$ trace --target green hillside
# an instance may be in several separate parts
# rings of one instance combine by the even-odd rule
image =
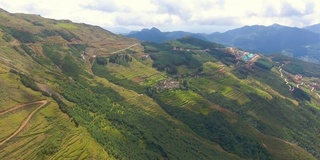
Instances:
[[[257,54],[251,59],[244,61],[236,51],[220,45],[189,37],[160,44],[148,42],[144,43],[108,32],[100,27],[74,23],[70,21],[46,19],[36,15],[12,14],[0,9],[0,97],[0,159],[223,159],[320,159],[320,119],[320,81],[314,68],[293,59],[276,55],[267,57]],[[291,67],[302,69],[297,71]]]

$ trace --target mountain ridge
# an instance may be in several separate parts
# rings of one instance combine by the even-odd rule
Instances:
[[[222,33],[217,32],[210,34],[202,34],[183,32],[176,31],[174,32],[162,32],[159,30],[150,30],[144,29],[143,32],[137,32],[126,35],[129,37],[134,37],[138,39],[143,41],[145,40],[159,43],[162,42],[188,36],[223,44],[228,46],[232,46],[255,52],[266,54],[281,53],[305,60],[310,62],[319,63],[320,59],[319,52],[316,51],[320,44],[320,34],[310,31],[306,28],[302,28],[283,26],[278,24],[274,24],[269,26],[257,25],[249,26],[245,26],[227,31]],[[145,32],[149,32],[148,35],[144,37]],[[153,33],[153,31],[157,31],[157,33]],[[171,34],[172,36],[168,36]],[[156,35],[158,36],[151,36]]]
[[[317,43],[319,40],[319,35],[313,33],[305,30],[294,27],[288,27],[279,25],[263,26],[255,25],[257,26],[247,26],[236,29],[222,33],[218,35],[212,34],[210,35],[211,41],[219,41],[220,43],[224,43],[248,50],[258,51],[262,53],[267,53],[267,54],[279,52],[283,49],[287,49],[289,50],[294,48],[294,46],[298,46],[303,47],[304,45]],[[270,45],[272,49],[262,48],[263,45]],[[250,44],[254,43],[257,48],[249,48]],[[274,48],[275,44],[282,44],[281,46]],[[298,36],[301,41],[291,41],[294,39],[298,39]],[[294,54],[299,54],[296,50]],[[241,37],[238,41],[238,37]],[[247,43],[242,41],[248,41]]]
[[[318,33],[320,33],[320,24],[316,24],[309,26],[303,28],[306,29],[313,32]]]
[[[126,35],[127,37],[136,38],[142,41],[149,41],[153,42],[160,43],[170,40],[182,38],[187,36],[191,36],[196,38],[206,40],[206,39],[204,35],[205,34],[193,33],[182,31],[163,32],[162,32],[157,28],[155,27],[153,27],[150,29],[145,28],[140,31],[133,31]]]

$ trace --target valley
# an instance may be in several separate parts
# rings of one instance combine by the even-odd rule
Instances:
[[[46,19],[35,15],[13,14],[0,10],[0,21],[0,96],[0,159],[222,159],[316,159],[320,159],[320,119],[319,87],[320,81],[319,65],[305,62],[278,54],[264,55],[222,45],[191,37],[166,41],[162,43],[144,42],[111,33],[99,27],[76,23],[66,20]]]

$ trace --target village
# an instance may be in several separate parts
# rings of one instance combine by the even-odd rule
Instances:
[[[159,83],[156,88],[157,90],[170,89],[177,89],[181,87],[180,84],[180,82],[172,79],[171,78],[167,78],[163,80],[159,82]]]
[[[235,48],[231,47],[227,47],[226,50],[228,53],[233,54],[236,58],[237,60],[242,61],[246,61],[244,62],[249,63],[255,61],[259,56],[258,54],[252,53],[245,51]]]

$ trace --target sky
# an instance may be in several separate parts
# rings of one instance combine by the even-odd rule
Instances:
[[[63,0],[0,0],[0,8],[12,13],[24,13],[41,15],[42,17],[56,19],[67,19],[74,22],[91,24],[100,26],[114,32],[127,32],[130,30],[140,30],[144,28],[156,27],[163,31],[174,31],[179,30],[200,33],[206,33],[221,32],[247,25],[271,25],[275,23],[288,26],[303,27],[315,24],[320,23],[320,0]]]

